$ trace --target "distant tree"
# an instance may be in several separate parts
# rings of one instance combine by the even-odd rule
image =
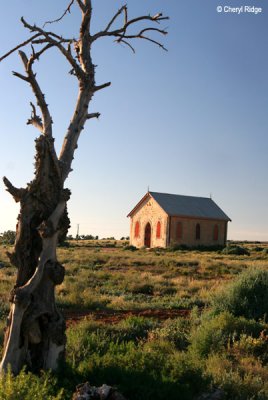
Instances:
[[[13,245],[15,243],[16,233],[15,231],[9,230],[1,234],[0,238],[2,243],[4,244]]]
[[[31,116],[26,123],[38,129],[41,135],[36,139],[35,174],[34,179],[24,188],[16,188],[5,176],[4,181],[7,190],[20,205],[20,212],[18,219],[14,252],[9,255],[11,263],[17,267],[17,277],[15,286],[11,293],[11,305],[5,337],[1,370],[6,370],[10,363],[13,373],[18,373],[23,364],[27,364],[29,369],[36,371],[43,369],[55,369],[64,353],[66,339],[65,332],[65,322],[55,304],[55,285],[62,283],[64,276],[64,268],[57,260],[56,249],[59,239],[66,236],[69,225],[66,205],[71,192],[63,186],[71,170],[71,165],[80,135],[87,121],[100,116],[99,112],[89,112],[89,105],[95,93],[110,86],[110,82],[97,85],[95,81],[95,66],[91,57],[92,44],[101,39],[111,37],[117,42],[126,45],[133,51],[132,39],[142,39],[157,45],[164,49],[163,45],[150,36],[151,33],[165,35],[166,31],[159,28],[159,23],[167,18],[160,13],[133,18],[129,18],[127,5],[123,5],[110,20],[103,30],[93,33],[91,25],[92,15],[92,0],[71,0],[61,17],[53,21],[49,21],[41,27],[21,19],[22,24],[29,32],[29,38],[18,44],[0,59],[0,62],[18,49],[25,73],[13,72],[16,77],[29,84],[35,96],[37,106],[31,102]],[[59,155],[55,152],[52,124],[52,116],[34,69],[36,61],[40,61],[45,53],[52,48],[56,49],[67,62],[71,69],[70,73],[78,80],[78,98]],[[63,37],[45,28],[50,24],[60,21],[75,6],[79,8],[82,17],[78,38]],[[29,54],[21,50],[29,46]],[[56,69],[51,65],[53,74]]]
[[[95,238],[93,235],[89,234],[90,235],[87,234],[85,235],[83,235],[81,236],[82,240],[94,240]]]

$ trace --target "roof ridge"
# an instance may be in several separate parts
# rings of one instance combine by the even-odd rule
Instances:
[[[166,195],[175,196],[187,197],[200,198],[212,200],[214,200],[210,198],[212,197],[196,196],[190,195],[178,194],[170,193],[158,192],[150,191],[147,193],[152,194],[153,194],[153,193]]]

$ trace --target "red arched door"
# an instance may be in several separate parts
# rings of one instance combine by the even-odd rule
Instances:
[[[146,248],[150,248],[151,246],[151,226],[149,222],[146,225],[145,229],[144,244]]]

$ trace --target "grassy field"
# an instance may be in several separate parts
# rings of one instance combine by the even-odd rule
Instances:
[[[220,251],[182,250],[174,251],[159,249],[128,250],[124,241],[69,241],[68,246],[59,248],[59,260],[66,268],[65,280],[57,289],[57,304],[66,316],[68,329],[67,362],[56,377],[39,378],[30,395],[28,383],[24,399],[33,398],[34,391],[51,390],[44,397],[50,399],[69,399],[76,384],[87,381],[97,385],[105,383],[117,386],[129,400],[171,399],[197,399],[200,394],[220,387],[224,399],[268,399],[268,328],[265,315],[268,308],[268,245],[263,243],[239,243],[248,251],[248,255],[225,254]],[[7,247],[0,246],[0,296],[1,338],[8,307],[8,294],[14,282],[16,271],[9,263],[5,254]],[[0,381],[0,399],[13,399],[12,390],[29,378],[10,378],[10,397],[3,397],[4,381]],[[44,382],[51,382],[48,389],[44,388]]]

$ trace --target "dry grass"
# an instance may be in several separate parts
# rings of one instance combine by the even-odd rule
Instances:
[[[159,249],[150,251],[142,249],[133,252],[124,250],[120,242],[98,241],[72,241],[69,247],[60,248],[58,252],[59,260],[66,267],[66,276],[63,284],[57,287],[57,301],[61,308],[84,309],[113,309],[180,308],[191,308],[195,306],[208,306],[210,299],[210,294],[230,281],[236,275],[251,266],[268,268],[268,255],[261,248],[268,248],[268,245],[243,244],[251,251],[250,256],[225,255],[218,252],[188,251],[167,251]],[[10,264],[5,254],[6,247],[0,245],[0,261],[3,267],[0,271],[0,298],[4,306],[8,306],[7,300],[9,292],[14,282],[16,271]]]

